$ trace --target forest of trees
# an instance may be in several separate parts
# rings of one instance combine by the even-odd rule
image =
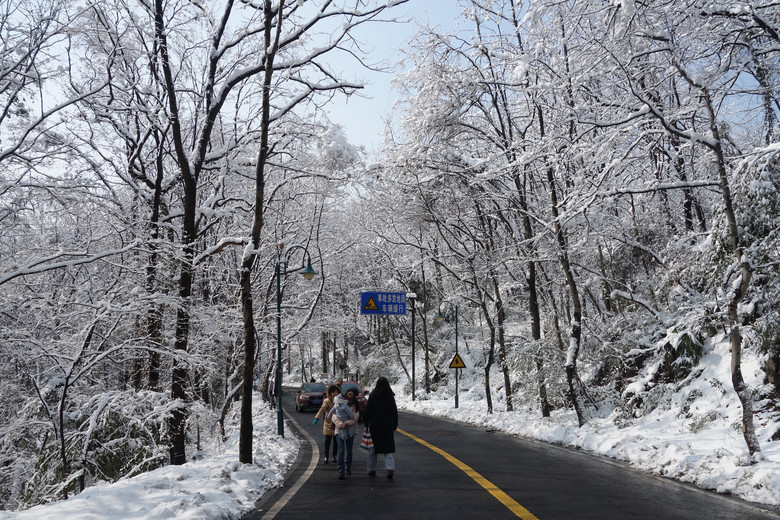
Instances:
[[[305,246],[319,275],[313,280],[282,278],[285,372],[301,379],[332,370],[340,359],[367,384],[383,373],[409,388],[411,380],[409,319],[360,317],[357,306],[361,289],[416,292],[418,388],[421,397],[453,382],[448,371],[454,310],[459,316],[462,347],[484,387],[486,409],[574,410],[580,426],[605,407],[629,421],[665,403],[667,384],[681,385],[692,378],[709,339],[722,334],[731,344],[730,370],[743,410],[739,430],[754,461],[762,457],[756,427],[780,416],[780,127],[780,4],[772,1],[646,0],[459,0],[461,19],[452,33],[424,26],[407,45],[396,86],[402,98],[382,149],[375,158],[349,142],[323,111],[332,96],[360,92],[361,84],[341,78],[327,61],[333,54],[369,63],[353,33],[358,25],[392,21],[403,1],[371,0],[0,0],[0,509],[23,508],[69,496],[100,480],[112,480],[196,457],[203,439],[224,436],[240,423],[240,462],[252,463],[251,399],[271,399],[276,353],[276,267],[283,259],[298,267]],[[747,386],[740,357],[745,351],[762,358],[763,385]]]

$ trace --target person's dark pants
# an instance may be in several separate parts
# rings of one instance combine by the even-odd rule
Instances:
[[[333,435],[325,435],[325,442],[324,455],[327,459],[328,456],[331,445],[332,445],[332,457],[335,462],[337,457],[338,447]]]

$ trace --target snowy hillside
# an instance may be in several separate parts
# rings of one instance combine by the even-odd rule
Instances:
[[[426,400],[403,400],[403,406],[408,410],[450,418],[566,446],[574,447],[627,462],[630,466],[648,472],[694,484],[705,489],[736,495],[747,500],[780,507],[780,439],[770,440],[780,427],[780,411],[772,408],[770,402],[758,403],[757,432],[762,445],[764,460],[752,465],[740,430],[741,410],[739,402],[731,386],[728,361],[729,351],[728,341],[721,341],[706,347],[712,351],[704,355],[691,377],[681,383],[650,388],[640,382],[626,390],[643,394],[649,399],[653,393],[660,402],[657,408],[641,418],[633,419],[616,410],[603,417],[593,417],[582,428],[578,428],[576,417],[571,409],[554,412],[549,419],[541,419],[537,411],[506,412],[496,411],[491,415],[485,413],[479,387],[461,393],[459,407],[455,410],[451,396],[435,395]],[[744,370],[749,384],[754,387],[761,387],[763,375],[755,358],[745,360]]]

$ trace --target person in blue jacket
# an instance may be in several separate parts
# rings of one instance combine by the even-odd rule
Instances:
[[[334,406],[328,414],[335,426],[335,439],[338,444],[338,451],[337,462],[338,478],[343,480],[346,475],[351,475],[352,455],[354,440],[357,430],[356,426],[359,419],[359,412],[351,407],[346,399],[340,395],[337,395],[334,400]]]

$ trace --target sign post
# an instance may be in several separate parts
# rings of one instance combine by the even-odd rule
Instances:
[[[454,308],[455,318],[455,355],[449,367],[455,369],[455,408],[459,408],[459,373],[461,368],[466,368],[465,364],[459,355],[458,344],[458,306],[447,300],[440,302],[438,315],[436,319],[444,319],[441,309],[443,304],[449,304]]]

